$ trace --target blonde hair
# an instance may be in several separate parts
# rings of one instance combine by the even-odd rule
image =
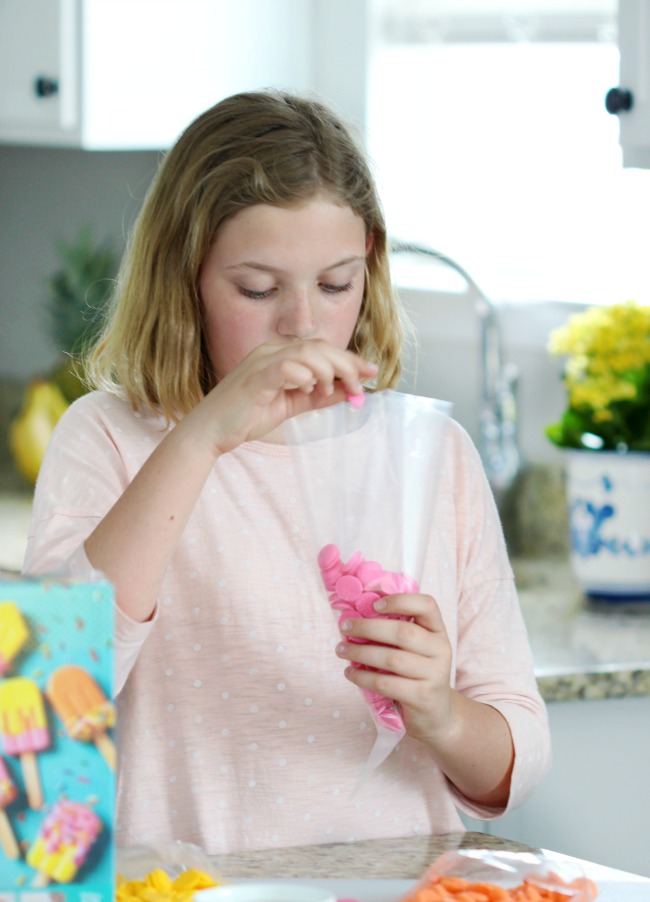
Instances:
[[[221,224],[245,208],[259,204],[289,207],[321,192],[360,215],[372,240],[366,263],[366,285],[360,314],[349,348],[379,365],[376,389],[395,387],[400,375],[404,317],[390,281],[385,222],[368,163],[349,130],[327,107],[317,101],[271,90],[233,95],[207,110],[187,128],[164,159],[144,201],[122,263],[106,328],[84,364],[93,387],[125,393],[135,408],[150,408],[175,421],[193,408],[216,383],[206,346],[199,289],[200,268]]]

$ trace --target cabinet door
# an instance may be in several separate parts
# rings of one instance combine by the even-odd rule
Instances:
[[[569,701],[549,703],[548,708],[553,748],[553,766],[542,784],[525,804],[489,825],[463,818],[470,829],[481,829],[535,847],[543,848],[650,877],[650,857],[648,853],[648,812],[650,808],[650,781],[647,776],[650,757],[650,696]]]
[[[65,139],[65,133],[75,127],[77,110],[75,86],[77,61],[77,50],[75,37],[76,9],[75,0],[0,0],[0,139],[35,141],[39,142],[48,136],[58,142]]]
[[[168,147],[196,116],[229,94],[271,86],[301,90],[311,87],[311,4],[303,0],[112,0],[83,0],[81,28],[82,66],[82,146],[103,149],[156,149]]]
[[[272,87],[301,91],[321,91],[348,118],[363,126],[366,100],[367,24],[369,0],[221,0],[0,0],[0,141],[108,150],[168,148],[194,117],[230,93]],[[37,96],[37,83],[47,96]]]
[[[75,0],[0,0],[0,141],[100,149],[165,149],[195,116],[230,93],[267,87],[308,90],[313,87],[312,68],[313,4],[305,0]]]
[[[624,166],[650,167],[650,3],[646,0],[619,0],[618,23],[620,58],[620,69],[619,88],[631,94],[631,108],[618,111],[620,126],[620,141],[623,151]]]

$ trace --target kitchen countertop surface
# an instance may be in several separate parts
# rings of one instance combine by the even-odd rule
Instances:
[[[542,694],[547,701],[559,701],[575,699],[596,699],[639,696],[650,696],[650,602],[625,605],[614,603],[591,602],[585,599],[572,576],[569,562],[565,557],[547,558],[538,559],[513,559],[512,563],[533,653],[536,674]]]
[[[224,877],[230,876],[257,877],[267,876],[284,877],[375,877],[385,879],[415,879],[421,876],[428,865],[446,851],[459,848],[472,848],[493,849],[521,852],[530,851],[530,847],[517,842],[478,832],[389,839],[369,840],[320,846],[308,846],[285,849],[256,851],[211,858]]]
[[[540,558],[516,558],[512,560],[523,612],[532,646],[536,673],[543,696],[548,701],[650,696],[650,603],[627,606],[613,604],[597,606],[585,600],[572,577],[568,559],[564,556]],[[22,563],[31,509],[29,496],[0,496],[0,568],[19,570]]]
[[[359,902],[393,902],[420,878],[429,865],[445,852],[457,849],[495,850],[505,852],[537,852],[520,843],[481,833],[468,832],[433,836],[413,836],[405,838],[370,840],[351,843],[281,849],[211,857],[223,880],[236,882],[240,879],[282,879],[328,886],[339,895],[353,896]],[[599,888],[598,902],[621,902],[625,900],[650,900],[650,881],[645,878],[567,856],[559,856],[595,881]]]

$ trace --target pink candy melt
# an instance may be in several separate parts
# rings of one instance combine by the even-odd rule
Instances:
[[[364,561],[358,565],[356,572],[357,577],[361,580],[364,585],[368,583],[372,580],[378,579],[386,573],[379,564],[373,561]]]
[[[391,701],[380,695],[370,690],[363,689],[362,692],[368,703],[375,714],[381,721],[382,725],[393,732],[400,732],[403,728],[403,721],[401,716]]]
[[[381,596],[375,592],[364,592],[356,601],[356,610],[364,617],[370,617],[377,616],[377,612],[374,608],[374,602]]]
[[[364,405],[365,401],[365,393],[359,394],[347,394],[347,400],[354,408],[359,409]]]
[[[337,580],[335,586],[335,592],[342,600],[352,602],[357,601],[361,596],[363,592],[363,586],[361,582],[356,576],[350,575],[344,575]]]
[[[340,560],[339,551],[336,545],[330,544],[323,547],[319,553],[317,558],[319,566],[322,570],[326,570],[337,565]]]
[[[324,585],[330,593],[329,598],[332,607],[339,612],[339,624],[348,619],[387,616],[375,611],[374,602],[382,596],[406,592],[410,593],[420,591],[417,582],[406,574],[387,571],[375,561],[366,561],[358,550],[346,563],[341,560],[338,547],[332,543],[322,548],[318,555],[318,561]],[[403,729],[403,721],[394,703],[385,697],[368,690],[363,690],[364,697],[383,726],[390,731],[399,732]],[[346,642],[363,643],[367,640],[346,636]]]

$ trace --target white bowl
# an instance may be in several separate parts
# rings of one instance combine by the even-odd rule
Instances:
[[[302,885],[298,883],[278,883],[252,881],[244,883],[225,885],[198,891],[193,895],[194,902],[337,902],[336,897],[329,890],[317,887]]]

